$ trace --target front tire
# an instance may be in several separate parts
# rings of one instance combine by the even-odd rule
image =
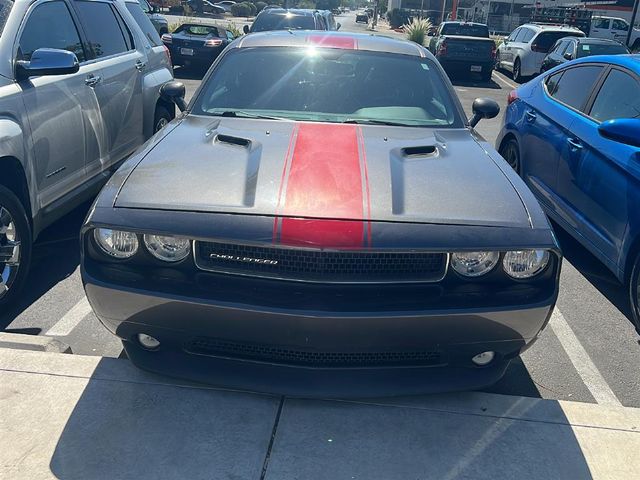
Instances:
[[[640,335],[640,253],[635,259],[634,263],[627,287],[627,289],[632,315],[632,319],[635,325],[637,331]]]
[[[154,134],[166,126],[174,117],[168,109],[163,105],[157,105],[156,108],[154,118]]]
[[[26,280],[30,264],[32,248],[32,234],[30,225],[23,205],[12,191],[0,185],[0,312],[14,302],[17,298]]]
[[[518,142],[512,138],[505,142],[501,146],[499,151],[500,155],[504,158],[514,171],[519,175],[521,174],[521,164],[519,147]]]

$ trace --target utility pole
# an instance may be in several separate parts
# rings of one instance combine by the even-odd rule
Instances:
[[[640,1],[640,0],[635,0],[632,14],[630,24],[629,30],[627,34],[626,44],[629,48],[633,47],[629,45],[631,37],[634,27],[636,16],[638,9]]]
[[[442,7],[441,17],[441,21],[440,23],[444,22],[444,18],[446,5],[446,0],[443,0]]]

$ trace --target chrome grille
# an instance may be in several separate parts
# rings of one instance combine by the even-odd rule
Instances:
[[[445,276],[447,265],[447,254],[428,252],[358,251],[342,250],[336,251],[287,248],[267,246],[255,246],[214,242],[196,242],[194,252],[196,263],[199,268],[210,271],[299,281],[341,283],[387,283],[410,282],[433,282],[441,280]]]
[[[305,350],[286,347],[228,341],[206,337],[198,337],[190,340],[184,346],[184,350],[192,354],[221,357],[270,363],[312,367],[343,367],[426,366],[439,365],[443,363],[444,358],[441,352],[436,350],[364,351],[357,352]]]

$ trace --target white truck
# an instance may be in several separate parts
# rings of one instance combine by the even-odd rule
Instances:
[[[604,16],[593,16],[591,20],[591,25],[589,33],[589,37],[611,39],[626,45],[630,26],[629,22],[623,18]],[[640,52],[640,29],[633,28],[630,39],[627,45],[633,52]]]

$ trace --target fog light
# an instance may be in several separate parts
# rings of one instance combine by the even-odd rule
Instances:
[[[491,362],[492,362],[495,357],[495,352],[491,351],[487,351],[481,353],[477,355],[472,358],[473,363],[474,363],[479,366],[483,366],[487,365]]]
[[[144,334],[139,334],[138,333],[137,338],[140,344],[145,348],[150,350],[154,350],[158,348],[160,346],[160,342],[155,338],[151,336]]]

